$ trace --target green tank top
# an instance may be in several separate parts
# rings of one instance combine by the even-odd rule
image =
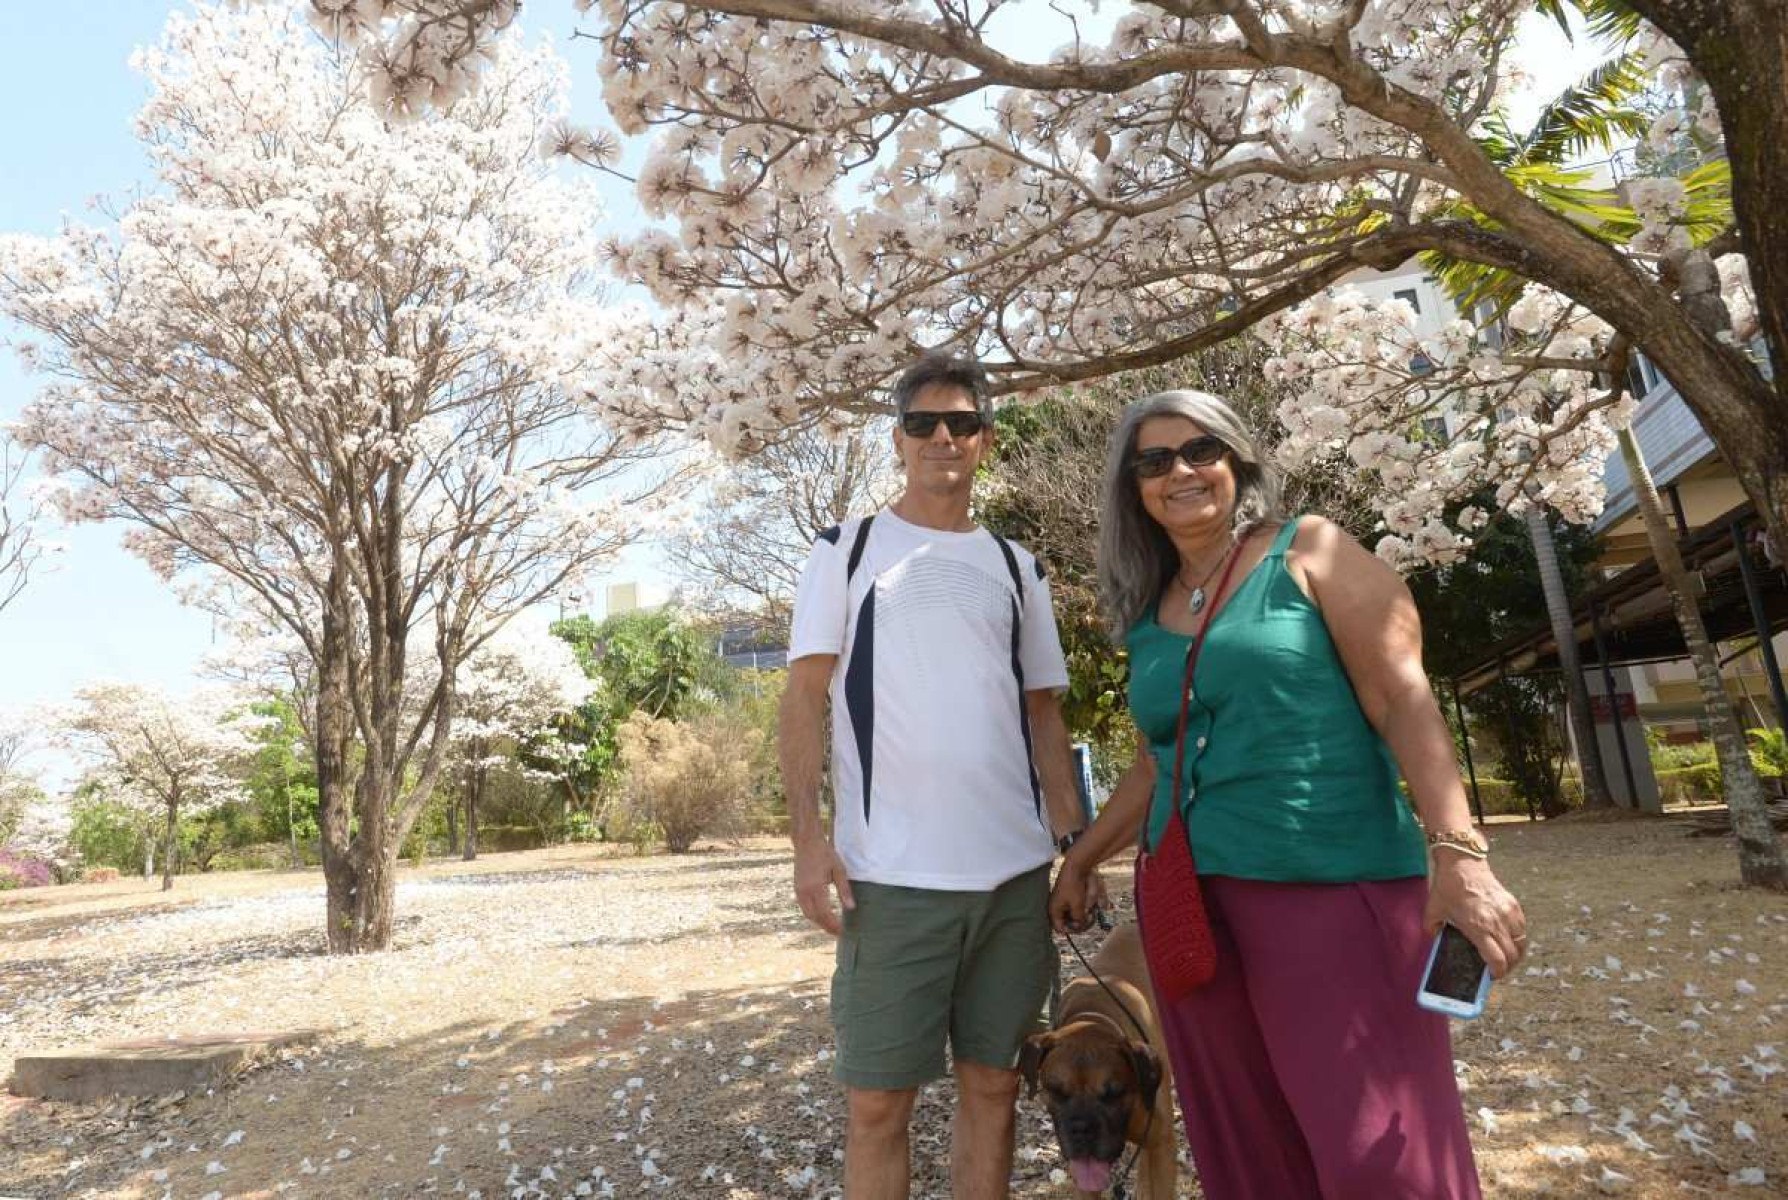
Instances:
[[[1298,526],[1293,518],[1212,621],[1196,667],[1189,709],[1180,804],[1200,873],[1279,882],[1348,882],[1409,877],[1426,873],[1425,840],[1398,786],[1399,773],[1390,751],[1364,716],[1320,612],[1289,574],[1283,559]],[[1179,688],[1190,638],[1160,627],[1151,611],[1128,632],[1131,713],[1157,759],[1157,776],[1147,829],[1148,844],[1155,847],[1169,817]]]

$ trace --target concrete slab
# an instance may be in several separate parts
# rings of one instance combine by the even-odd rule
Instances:
[[[116,1095],[141,1096],[199,1092],[225,1082],[277,1049],[314,1040],[321,1031],[307,1029],[145,1039],[18,1056],[8,1087],[14,1095],[67,1102],[88,1103]]]

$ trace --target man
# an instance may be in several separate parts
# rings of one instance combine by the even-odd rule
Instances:
[[[895,386],[895,447],[907,477],[903,494],[879,515],[829,530],[816,542],[797,591],[790,645],[790,672],[780,714],[780,758],[791,817],[797,899],[808,919],[839,938],[832,993],[838,1076],[847,1088],[846,1200],[898,1200],[909,1192],[908,1130],[918,1087],[943,1074],[948,1041],[958,1090],[950,1171],[957,1200],[988,1200],[1008,1195],[1020,1045],[1036,1024],[1057,968],[1046,912],[1049,864],[1084,824],[1057,694],[1068,680],[1043,572],[1030,554],[976,526],[970,516],[971,482],[992,444],[992,411],[984,373],[972,363],[929,355],[906,372]],[[828,707],[833,733],[834,821],[830,839],[818,811]]]

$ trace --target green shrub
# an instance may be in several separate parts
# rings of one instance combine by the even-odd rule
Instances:
[[[277,842],[266,842],[228,848],[219,851],[211,857],[208,869],[214,871],[260,870],[276,870],[289,868],[291,864],[291,852],[289,844]]]
[[[1711,742],[1702,741],[1675,745],[1661,744],[1650,746],[1650,756],[1655,774],[1712,763],[1716,761],[1715,750]]]
[[[489,852],[495,853],[536,849],[549,844],[549,839],[537,825],[485,825],[481,824],[478,833],[478,848],[480,853]]]
[[[1764,777],[1777,777],[1788,776],[1788,738],[1781,729],[1754,728],[1747,731],[1750,742],[1750,756],[1757,773]]]
[[[146,820],[141,814],[124,805],[89,796],[76,799],[71,808],[72,822],[68,839],[81,861],[91,866],[109,866],[126,873],[142,871],[149,843]],[[156,856],[159,861],[160,849],[157,845]]]
[[[1663,803],[1702,803],[1717,802],[1723,798],[1720,769],[1717,762],[1707,761],[1655,772]]]
[[[1520,795],[1511,781],[1479,775],[1477,780],[1478,796],[1486,816],[1509,815],[1527,815],[1529,810],[1525,799]]]

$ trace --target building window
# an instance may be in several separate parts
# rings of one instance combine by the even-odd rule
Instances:
[[[1407,302],[1415,313],[1419,315],[1422,311],[1417,291],[1412,289],[1394,291],[1394,298]]]
[[[1660,378],[1655,368],[1643,354],[1636,353],[1630,358],[1626,378],[1626,387],[1633,397],[1641,399],[1647,396]]]

